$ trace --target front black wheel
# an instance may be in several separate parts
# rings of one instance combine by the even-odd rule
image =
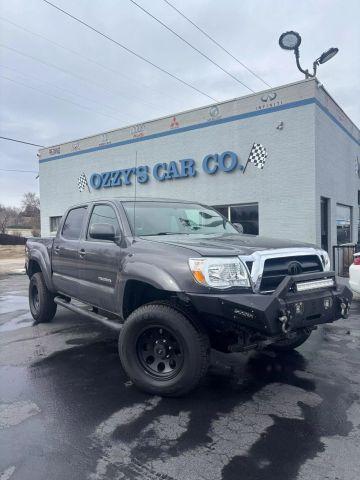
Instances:
[[[144,305],[132,313],[126,321],[119,337],[119,354],[124,369],[130,378],[137,387],[149,393],[165,396],[178,396],[186,394],[196,386],[207,371],[210,350],[208,337],[195,324],[187,314],[168,304],[159,304]]]
[[[57,309],[57,305],[54,301],[54,296],[48,289],[46,285],[45,281],[41,272],[37,272],[31,277],[29,287],[29,304],[31,313],[34,320],[34,324],[49,322],[52,320],[55,315]]]
[[[290,351],[295,349],[301,345],[310,337],[311,331],[301,330],[289,338],[285,338],[273,344],[271,344],[269,348],[272,350],[282,352]]]

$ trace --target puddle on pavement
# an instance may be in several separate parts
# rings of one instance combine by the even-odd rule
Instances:
[[[33,321],[31,317],[29,312],[26,312],[7,321],[1,325],[0,326],[0,332],[7,332],[16,330],[22,328],[28,327],[33,325]]]
[[[0,297],[0,332],[12,331],[21,328],[27,327],[32,325],[33,323],[29,310],[28,303],[28,299],[26,296],[14,295],[4,295]]]

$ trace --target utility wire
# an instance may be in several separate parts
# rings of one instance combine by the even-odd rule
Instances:
[[[57,89],[63,92],[67,93],[76,97],[78,97],[90,102],[94,103],[102,107],[106,107],[107,109],[112,110],[116,115],[117,111],[114,108],[105,104],[96,101],[86,96],[80,95],[82,94],[75,93],[71,90],[63,88],[51,83],[44,80],[40,79],[35,76],[31,75],[27,75],[20,71],[14,68],[1,64],[0,63],[0,67],[1,67],[19,74],[23,76],[25,80],[26,79],[34,80],[49,86]]]
[[[253,93],[256,92],[239,79],[229,71],[225,69],[196,47],[186,40],[186,39],[176,32],[166,24],[143,7],[133,0],[128,0],[133,4],[169,31],[179,39],[214,65],[237,82]]]
[[[123,92],[119,90],[112,91],[97,82],[94,81],[76,74],[65,69],[57,66],[54,64],[50,63],[28,54],[26,54],[18,50],[13,48],[6,45],[0,44],[0,47],[16,53],[22,56],[30,59],[47,66],[55,69],[61,72],[74,77],[86,83],[91,84],[103,90],[109,95],[113,97],[114,93],[123,97]],[[128,119],[128,116],[124,117],[124,118]],[[118,122],[121,119],[117,118]],[[142,102],[145,103],[147,102]]]
[[[218,103],[218,100],[204,92],[198,88],[175,75],[134,51],[127,47],[123,44],[117,41],[108,35],[100,31],[94,27],[77,17],[62,9],[56,5],[52,3],[47,0],[43,0],[43,2],[54,8],[69,17],[106,39],[118,46],[129,53],[167,75],[197,92]]]
[[[16,23],[5,18],[0,16],[0,21],[4,22],[10,25],[31,35],[39,38],[63,50],[64,51],[81,58],[84,61],[86,61],[116,75],[128,80],[131,82],[132,86],[134,86],[133,76],[126,75],[122,72],[111,67],[98,62],[84,55],[80,52],[69,48],[62,45],[43,35],[26,28]],[[152,91],[158,95],[161,94],[149,85],[143,82],[141,82],[137,79],[136,87],[140,86],[139,85]],[[127,93],[127,98],[133,98],[138,101],[143,105],[144,104],[155,106],[155,105],[148,102],[145,103],[142,99]],[[162,91],[161,96],[166,96],[174,100],[178,101],[180,99],[170,95]]]
[[[14,172],[29,173],[38,173],[38,171],[32,170],[27,170],[11,169],[6,169],[0,168],[0,171],[10,172]]]
[[[42,90],[18,81],[11,78],[0,75],[0,79],[1,78],[14,83],[35,91],[44,95],[46,95],[56,99],[64,102],[69,103],[83,109],[111,118],[116,120],[119,121],[119,118],[100,112],[97,111],[91,108],[72,101],[47,92],[42,91]]]
[[[168,0],[163,0],[164,2],[195,27],[199,31],[211,41],[226,53],[245,69],[266,85],[271,88],[273,87],[261,77],[257,74],[251,69],[237,58],[204,30],[177,8]]]
[[[24,141],[7,137],[1,136],[0,135],[0,139],[14,142],[28,145],[37,147],[46,148],[42,145],[40,145]],[[2,168],[1,170],[3,170]]]

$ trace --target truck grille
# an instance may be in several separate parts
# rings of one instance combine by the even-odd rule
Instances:
[[[279,258],[272,258],[265,260],[264,267],[260,289],[263,292],[275,290],[277,287],[286,276],[292,274],[319,272],[323,271],[321,260],[317,255],[305,255],[301,256],[295,256]]]

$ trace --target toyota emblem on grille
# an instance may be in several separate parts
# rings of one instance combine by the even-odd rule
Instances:
[[[302,267],[300,263],[298,262],[291,262],[288,266],[288,271],[289,275],[297,275],[302,273]]]

